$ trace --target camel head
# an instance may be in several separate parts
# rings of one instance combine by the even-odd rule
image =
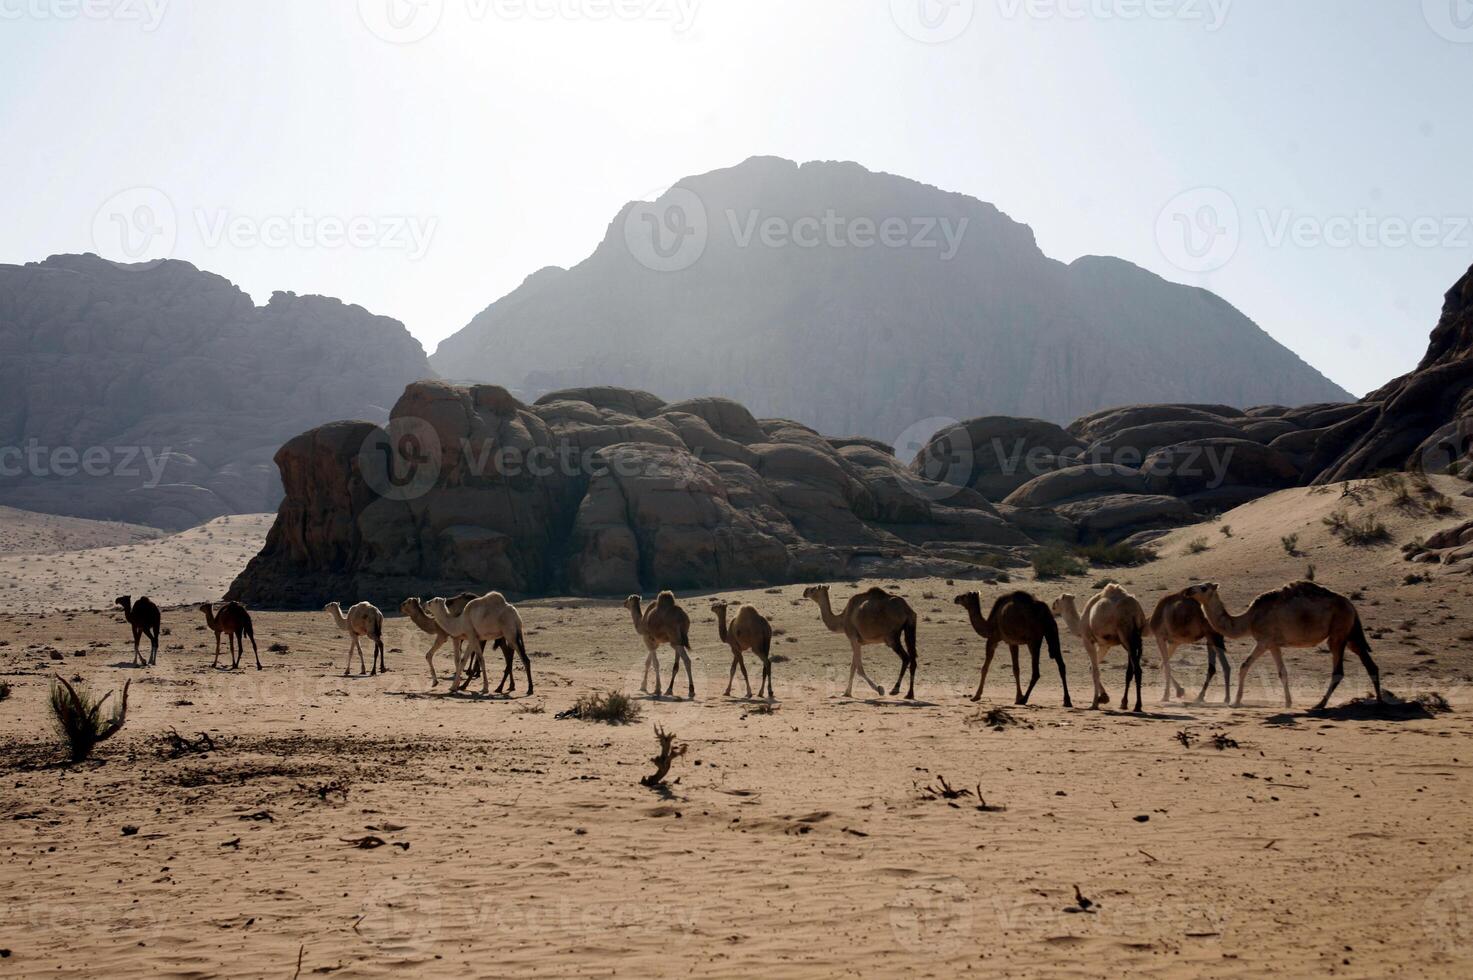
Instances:
[[[340,602],[335,601],[326,605],[323,609],[324,612],[335,613],[340,613],[341,609]]]
[[[116,598],[114,604],[126,611],[130,609],[132,601],[131,596],[125,595]]]
[[[443,615],[448,614],[448,607],[446,599],[439,597],[435,597],[424,604],[424,609],[432,615],[439,614]]]
[[[623,603],[624,608],[632,612],[637,612],[641,609],[642,601],[640,595],[630,595]]]
[[[1219,587],[1217,583],[1201,583],[1190,587],[1182,592],[1183,596],[1204,604],[1212,598],[1216,597]]]
[[[819,603],[829,598],[829,586],[825,585],[819,585],[806,588],[803,594],[805,599]]]
[[[710,608],[714,613],[721,614],[726,613],[729,607],[728,603],[724,601],[717,601],[712,603]]]
[[[198,610],[209,614],[213,614],[213,604],[208,602],[203,602],[198,605]]]
[[[1056,616],[1063,616],[1065,608],[1076,606],[1076,597],[1068,593],[1063,593],[1051,605],[1051,611]]]
[[[412,612],[421,608],[420,599],[412,597],[404,600],[399,607],[401,613],[407,616],[412,614]]]
[[[661,591],[657,596],[656,601],[656,605],[663,607],[673,607],[676,603],[676,598],[672,591]]]
[[[974,591],[963,593],[955,597],[954,604],[967,609],[976,608],[980,608],[980,593]]]

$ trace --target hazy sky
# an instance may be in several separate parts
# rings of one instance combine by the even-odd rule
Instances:
[[[650,197],[681,176],[732,165],[754,154],[853,161],[980,197],[1033,227],[1045,252],[1066,261],[1084,254],[1116,254],[1170,278],[1213,288],[1321,370],[1359,395],[1411,367],[1421,355],[1445,291],[1473,261],[1473,111],[1473,0],[312,0],[0,0],[1,262],[25,262],[57,253],[148,247],[231,278],[263,302],[274,289],[331,294],[400,319],[430,348],[537,268],[584,259],[624,201]]]

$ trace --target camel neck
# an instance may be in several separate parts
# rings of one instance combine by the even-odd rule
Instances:
[[[1203,608],[1209,623],[1215,630],[1230,638],[1240,638],[1251,632],[1248,614],[1235,617],[1228,612],[1220,597],[1215,593],[1209,596]]]
[[[725,608],[718,608],[716,611],[718,630],[718,634],[720,641],[724,643],[729,642],[728,636],[727,611]]]
[[[644,633],[644,625],[642,605],[637,600],[630,605],[629,609],[635,629],[640,633]]]
[[[829,595],[825,593],[820,593],[817,598],[822,620],[827,628],[832,632],[844,632],[844,623],[833,614]]]
[[[991,635],[992,631],[991,623],[982,615],[980,597],[974,597],[965,603],[971,623],[975,632],[982,636],[987,637]]]

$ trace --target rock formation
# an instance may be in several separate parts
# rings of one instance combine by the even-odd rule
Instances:
[[[179,260],[127,267],[89,255],[65,255],[22,266],[0,265],[0,502],[29,510],[179,529],[225,514],[270,511],[282,498],[272,456],[285,440],[334,417],[382,419],[407,382],[431,375],[423,350],[398,322],[328,298],[278,292],[261,308],[230,282]]]
[[[626,205],[592,254],[572,269],[543,269],[441,344],[431,361],[443,377],[504,385],[527,401],[555,388],[598,383],[646,389],[672,399],[715,393],[735,398],[759,414],[794,418],[824,433],[893,440],[929,418],[957,417],[959,406],[1062,422],[1107,406],[1136,402],[1216,401],[1237,405],[1343,401],[1351,398],[1210,291],[1171,283],[1117,258],[1085,257],[1066,265],[1042,254],[1030,229],[982,201],[848,163],[798,163],[756,157],[736,167],[684,179],[654,205]],[[641,222],[663,215],[687,237],[661,242],[676,251],[673,271],[642,265],[651,229]]]

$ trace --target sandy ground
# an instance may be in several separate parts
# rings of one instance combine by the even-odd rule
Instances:
[[[638,690],[643,650],[618,604],[574,599],[523,602],[537,693],[508,699],[432,693],[422,655],[429,643],[401,618],[389,621],[390,674],[343,677],[345,641],[324,614],[255,614],[265,671],[213,671],[199,614],[168,609],[159,668],[134,670],[121,618],[102,612],[0,616],[0,675],[15,691],[0,707],[0,895],[0,976],[294,977],[331,976],[950,976],[967,971],[1009,976],[1466,976],[1473,967],[1473,658],[1469,576],[1451,573],[1409,585],[1395,544],[1355,549],[1333,539],[1319,518],[1341,505],[1382,514],[1397,543],[1458,519],[1395,506],[1384,494],[1360,504],[1294,490],[1167,538],[1161,561],[1119,575],[1150,606],[1164,589],[1211,577],[1232,609],[1315,564],[1319,582],[1358,595],[1387,688],[1404,697],[1438,690],[1455,711],[1411,720],[1348,709],[1306,713],[1327,682],[1327,655],[1305,650],[1288,658],[1298,709],[1284,710],[1272,669],[1251,677],[1245,706],[1160,704],[1160,667],[1148,643],[1148,714],[1061,709],[1057,676],[1047,668],[1032,707],[1009,710],[1020,724],[992,729],[969,701],[981,648],[945,581],[892,582],[921,612],[918,700],[841,698],[849,657],[796,587],[732,593],[765,608],[779,630],[776,709],[722,696],[730,657],[718,645],[706,595],[681,597],[692,614],[698,701],[641,699],[641,721],[618,727],[555,718],[590,688]],[[90,762],[68,767],[45,723],[46,682],[58,669],[107,690],[133,679],[128,726]],[[644,788],[656,723],[690,745],[663,793]],[[164,732],[211,734],[216,751],[169,758]],[[1064,642],[1075,703],[1088,703],[1088,670],[1078,641]],[[1010,670],[998,662],[982,708],[1012,704]],[[1014,582],[1049,597],[1066,588],[1083,595],[1106,572],[1065,583]],[[1365,676],[1352,664],[1336,705],[1368,692]],[[1180,680],[1194,691],[1204,675],[1204,654],[1190,651]],[[897,660],[871,648],[869,672],[888,686]],[[986,798],[927,799],[941,778]],[[1303,557],[1286,555],[1278,539],[1297,530]],[[1117,650],[1106,684],[1118,696],[1123,670]],[[387,843],[373,850],[344,843],[371,834]],[[1095,904],[1079,912],[1074,887]],[[1231,643],[1235,668],[1248,645]]]
[[[122,594],[147,594],[161,605],[180,605],[218,599],[251,557],[260,551],[275,515],[242,515],[222,517],[201,526],[168,536],[154,529],[131,525],[60,518],[3,508],[0,512],[0,608],[31,613],[100,608]]]

